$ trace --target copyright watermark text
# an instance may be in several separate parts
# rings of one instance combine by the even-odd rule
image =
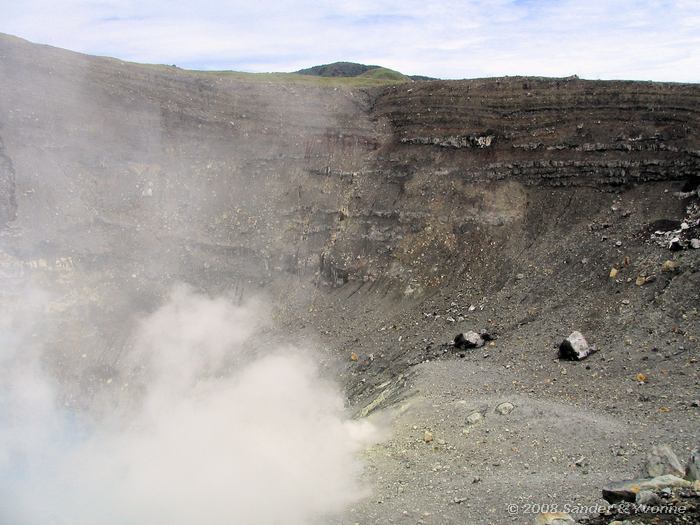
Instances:
[[[609,511],[615,511],[621,514],[636,514],[640,513],[655,514],[667,514],[682,515],[687,511],[687,507],[668,504],[649,505],[636,503],[622,502],[610,506],[606,505],[594,504],[589,505],[569,503],[565,504],[549,503],[533,503],[507,504],[507,512],[511,515],[529,514],[552,513],[562,512],[569,514],[600,514]]]

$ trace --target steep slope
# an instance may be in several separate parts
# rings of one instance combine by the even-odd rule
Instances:
[[[535,256],[572,261],[571,250],[595,253],[599,244],[581,243],[583,233],[599,227],[616,191],[641,196],[629,209],[641,219],[636,228],[652,227],[656,221],[681,217],[683,205],[679,200],[659,201],[657,182],[677,188],[700,168],[698,104],[700,93],[694,85],[522,78],[422,83],[374,89],[328,88],[241,80],[224,74],[198,74],[167,67],[138,65],[79,55],[3,36],[0,65],[1,213],[7,232],[3,249],[20,269],[31,263],[53,268],[62,260],[81,279],[84,273],[129,295],[128,281],[148,296],[179,279],[209,288],[248,287],[294,276],[323,285],[380,288],[414,302],[456,280],[469,280],[484,294],[500,290],[527,264],[545,264]],[[568,235],[569,245],[551,244]]]
[[[241,80],[227,75],[195,74],[173,68],[127,64],[116,60],[89,57],[4,37],[0,41],[0,104],[2,248],[2,272],[19,285],[27,280],[56,292],[62,336],[56,343],[56,358],[62,361],[66,385],[91,384],[92,377],[113,374],[134,317],[154,306],[173,282],[183,281],[210,290],[234,290],[247,296],[279,276],[288,280],[298,274],[313,275],[332,225],[339,216],[342,180],[324,177],[330,166],[347,171],[360,168],[377,145],[382,132],[367,116],[368,95],[353,90]]]
[[[14,171],[17,186],[5,199],[8,215],[11,197],[19,200],[19,214],[12,226],[24,229],[21,241],[28,251],[47,241],[60,251],[69,248],[77,256],[101,246],[107,251],[124,249],[124,240],[158,242],[182,245],[187,241],[226,256],[227,267],[252,263],[256,277],[261,267],[299,269],[317,262],[317,253],[324,242],[323,225],[312,224],[339,212],[331,187],[319,188],[316,182],[330,164],[347,170],[358,169],[377,144],[379,132],[362,109],[367,103],[367,95],[344,89],[328,89],[239,81],[216,75],[197,75],[170,68],[131,65],[112,60],[91,58],[2,38],[2,102],[3,174],[8,193]]]

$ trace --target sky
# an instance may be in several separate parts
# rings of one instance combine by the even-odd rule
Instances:
[[[420,0],[363,0],[324,2],[309,0],[29,0],[0,0],[0,32],[76,51],[140,62],[172,64],[189,69],[223,69],[255,72],[288,71],[341,60],[381,65],[408,74],[420,74],[444,78],[470,78],[512,75],[570,76],[576,74],[583,78],[700,82],[700,0]]]

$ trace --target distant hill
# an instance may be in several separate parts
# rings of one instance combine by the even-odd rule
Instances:
[[[374,65],[367,65],[349,62],[336,62],[334,63],[315,66],[297,71],[298,74],[328,77],[355,77],[366,73],[371,70],[380,68],[380,66]]]
[[[376,65],[368,65],[350,62],[337,62],[333,63],[315,66],[297,71],[296,73],[304,75],[327,77],[360,77],[391,80],[438,80],[431,77],[418,75],[414,76],[408,76],[396,71]]]

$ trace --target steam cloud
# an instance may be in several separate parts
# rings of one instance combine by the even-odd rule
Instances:
[[[43,348],[33,330],[48,302],[42,294],[32,294],[22,307],[3,313],[0,324],[0,522],[5,525],[155,525],[310,524],[334,513],[365,495],[358,478],[361,469],[356,453],[378,436],[370,423],[350,420],[345,416],[342,396],[333,384],[321,378],[311,354],[296,348],[281,348],[261,356],[250,357],[247,342],[257,329],[255,305],[236,306],[224,298],[208,298],[182,286],[175,288],[166,304],[142,322],[127,362],[137,369],[144,389],[134,406],[114,398],[114,411],[96,418],[64,408],[58,401],[57,387],[41,366]]]

